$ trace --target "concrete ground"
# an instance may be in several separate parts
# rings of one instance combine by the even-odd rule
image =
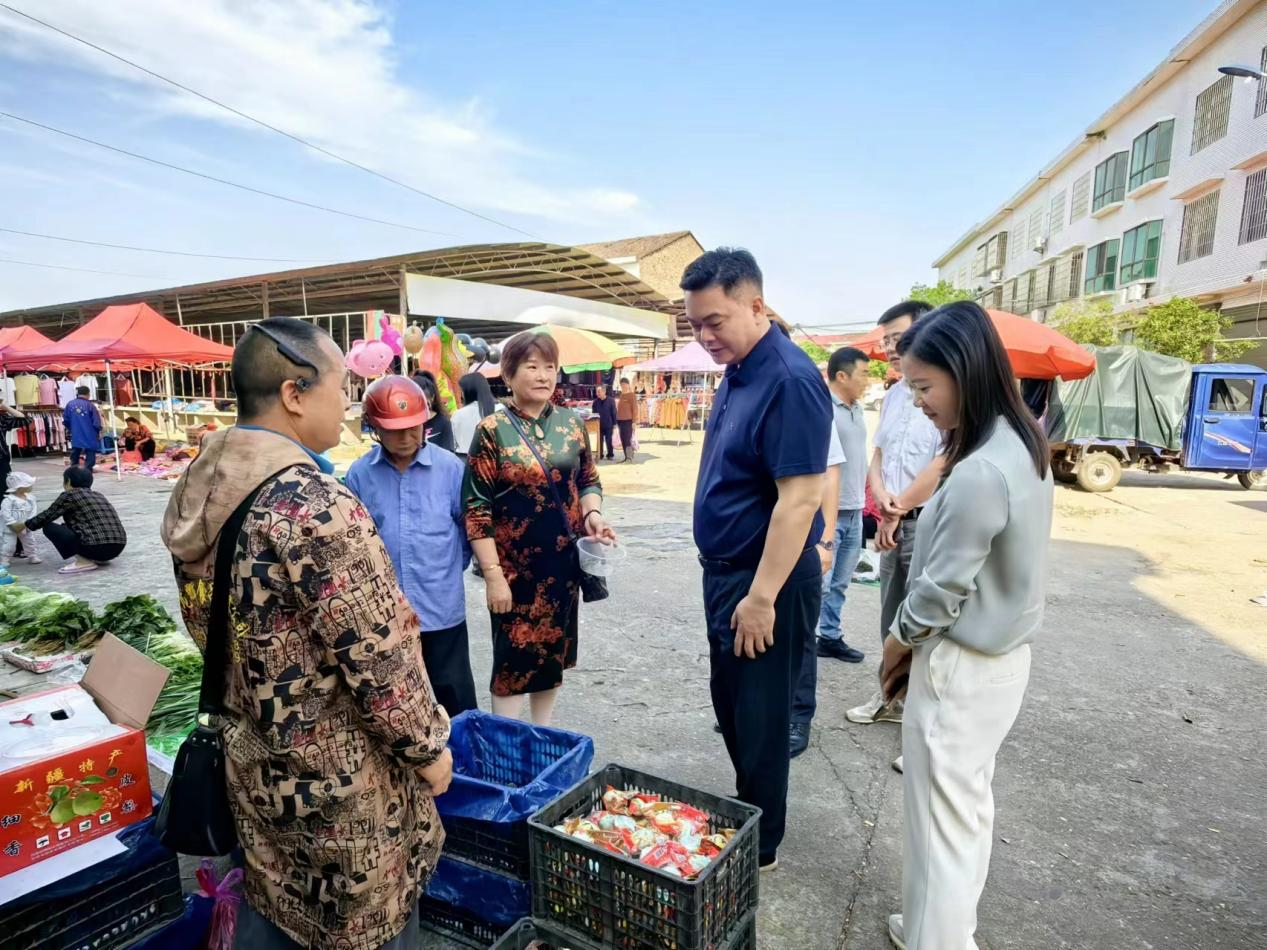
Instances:
[[[997,814],[991,875],[980,908],[979,946],[992,950],[1075,948],[1226,950],[1267,947],[1267,839],[1263,827],[1267,763],[1263,705],[1267,656],[1267,611],[1247,603],[1267,585],[1267,498],[1214,479],[1139,477],[1105,497],[1058,488],[1046,625],[1033,653],[1033,672],[1024,709],[1000,755],[995,784]],[[595,736],[596,763],[619,762],[717,793],[733,792],[733,774],[712,724],[698,567],[691,538],[690,501],[699,443],[675,446],[646,439],[642,464],[603,466],[610,517],[630,551],[607,601],[583,607],[580,665],[569,677],[558,707],[557,724]],[[789,828],[778,871],[762,878],[759,944],[771,950],[878,950],[887,946],[883,921],[899,907],[902,779],[888,765],[900,750],[898,726],[849,726],[842,714],[875,688],[878,633],[878,590],[853,589],[845,613],[846,637],[869,654],[860,666],[821,660],[818,714],[809,751],[793,763]],[[175,611],[175,587],[156,531],[170,486],[134,477],[118,482],[102,477],[97,486],[115,501],[130,528],[130,547],[117,564],[96,574],[59,578],[52,564],[14,569],[31,586],[79,593],[98,607],[131,592],[153,592]],[[487,700],[488,625],[479,582],[467,582],[476,678]],[[17,462],[41,479],[37,490],[47,504],[61,471],[58,462]]]

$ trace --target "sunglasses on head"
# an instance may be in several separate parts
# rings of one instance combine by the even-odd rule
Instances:
[[[299,392],[305,392],[313,386],[319,373],[319,368],[310,360],[300,354],[282,339],[267,328],[258,324],[253,324],[248,327],[248,331],[255,330],[266,336],[276,347],[279,353],[291,363],[302,368],[311,369],[313,373],[313,377],[299,376],[293,380]]]

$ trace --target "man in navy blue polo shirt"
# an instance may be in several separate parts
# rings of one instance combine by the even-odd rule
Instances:
[[[832,415],[828,389],[810,358],[772,325],[765,311],[761,271],[752,255],[745,250],[722,248],[704,254],[687,267],[680,284],[695,338],[717,362],[727,366],[707,427],[694,506],[694,534],[704,572],[703,586],[710,650],[710,686],[716,717],[736,773],[737,797],[761,808],[759,853],[762,870],[773,870],[785,827],[791,698],[802,660],[805,631],[816,624],[821,600],[821,564],[815,546],[823,534],[820,506]]]

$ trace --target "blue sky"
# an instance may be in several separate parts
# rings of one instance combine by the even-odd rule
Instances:
[[[915,281],[932,279],[929,262],[983,214],[999,204],[1162,59],[1214,7],[1213,0],[1071,0],[1059,8],[1016,2],[800,3],[390,3],[361,0],[207,0],[185,5],[155,0],[5,0],[154,70],[391,175],[550,241],[569,244],[690,228],[705,246],[736,243],[754,250],[766,273],[769,302],[795,322],[808,326],[868,322]],[[0,110],[243,183],[445,234],[424,234],[289,206],[116,156],[0,118],[0,227],[106,242],[218,254],[333,262],[467,243],[522,239],[513,232],[444,207],[313,153],[0,10]],[[0,263],[0,310],[274,270],[292,265],[181,258],[79,246],[0,232],[0,258],[117,273],[103,274]]]

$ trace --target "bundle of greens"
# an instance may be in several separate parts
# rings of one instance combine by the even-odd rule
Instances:
[[[150,636],[146,653],[152,659],[168,668],[170,675],[151,713],[146,726],[147,740],[150,745],[170,754],[193,728],[197,714],[203,665],[202,655],[193,642],[172,624],[171,629]]]
[[[176,632],[176,623],[166,609],[152,596],[141,593],[107,605],[101,615],[98,624],[99,630],[112,633],[121,640],[141,652],[146,652],[152,638]]]
[[[34,655],[48,655],[74,650],[89,650],[100,637],[93,612],[87,603],[65,594],[57,593],[42,594],[17,585],[0,588],[0,643],[20,645],[24,651]]]

